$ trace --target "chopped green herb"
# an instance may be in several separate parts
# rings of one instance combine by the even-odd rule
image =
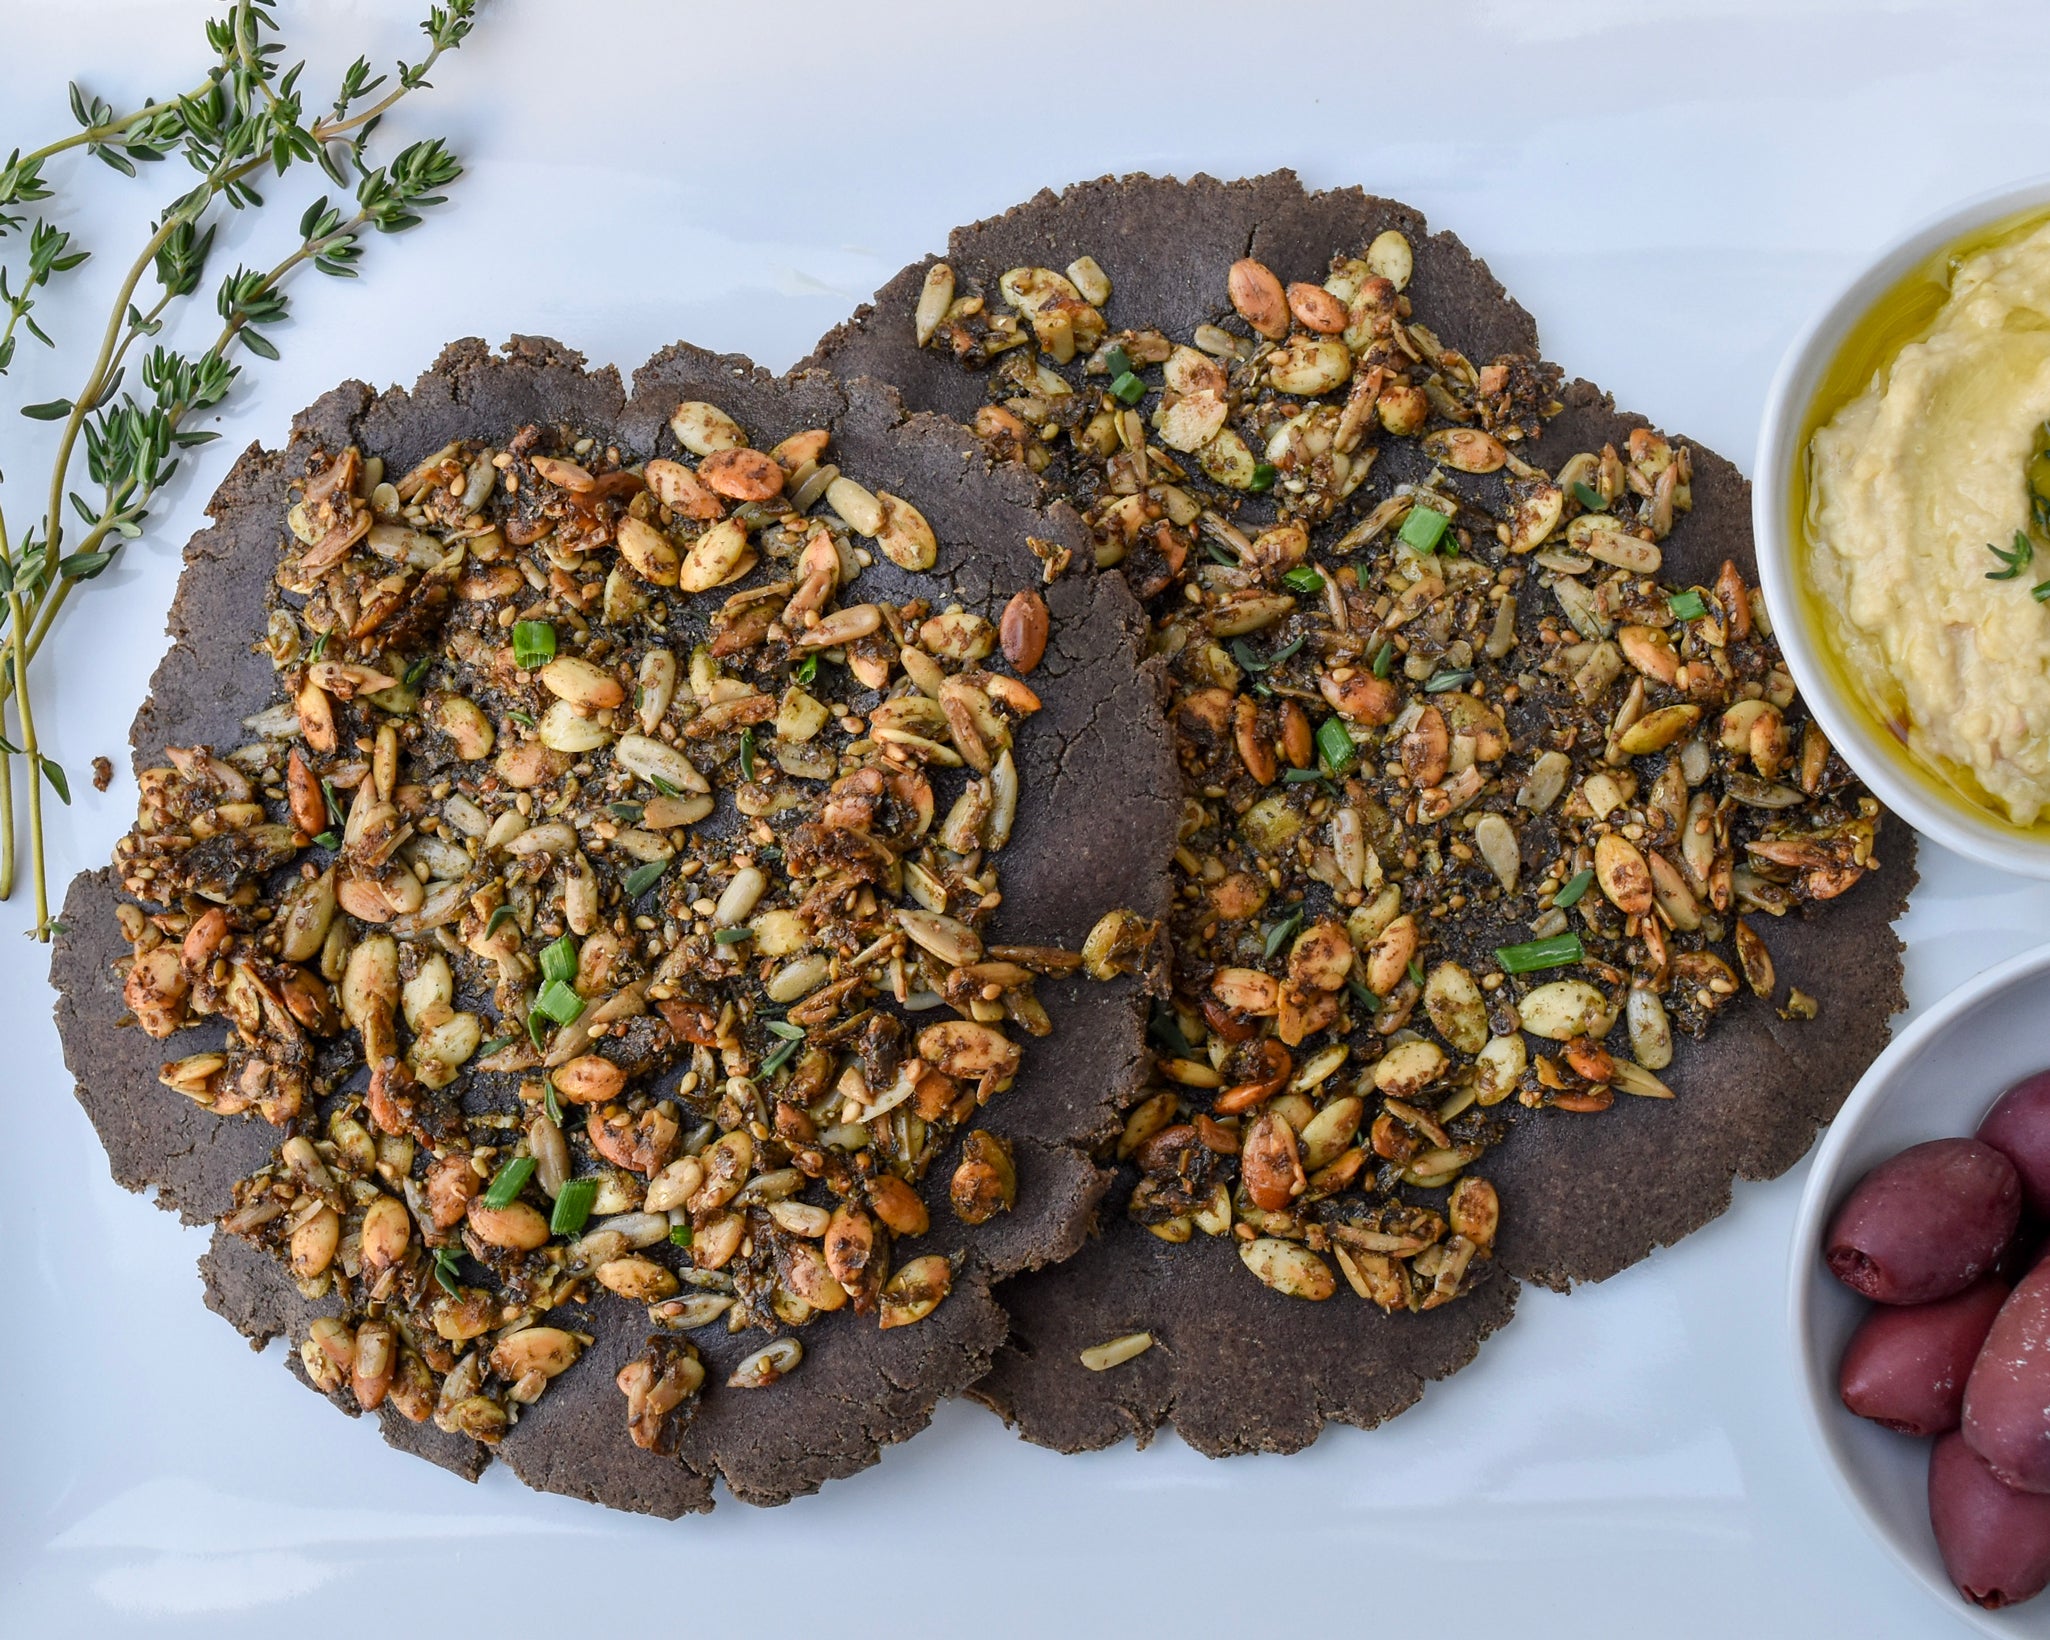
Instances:
[[[1247,486],[1248,490],[1255,493],[1263,493],[1271,490],[1278,479],[1278,470],[1274,464],[1260,462],[1255,464],[1252,476]]]
[[[509,709],[507,713],[508,718],[530,729],[535,727],[536,721],[532,715],[522,710],[514,709]]]
[[[608,812],[613,818],[630,825],[638,825],[642,821],[644,813],[643,805],[637,802],[626,801],[607,804]]]
[[[526,1019],[526,1028],[531,1041],[537,1050],[544,1046],[543,1024],[545,1017],[537,1008],[529,1012]]]
[[[1708,614],[1708,606],[1698,590],[1689,589],[1668,597],[1668,607],[1673,616],[1680,620],[1691,620],[1703,618]]]
[[[333,850],[339,847],[340,839],[334,831],[330,830],[315,835],[312,841],[318,846],[326,849]]]
[[[584,1000],[564,981],[551,979],[543,985],[537,996],[534,1011],[560,1025],[566,1026],[574,1022],[584,1010]]]
[[[660,775],[652,775],[648,778],[661,794],[667,797],[675,798],[680,796],[680,791],[675,785]]]
[[[506,1208],[516,1199],[535,1171],[536,1161],[532,1156],[516,1156],[505,1163],[497,1172],[482,1198],[486,1207],[497,1209]]]
[[[1357,748],[1343,722],[1335,716],[1325,720],[1318,729],[1315,737],[1319,755],[1327,771],[1335,777],[1350,771],[1357,759]]]
[[[543,949],[540,955],[540,966],[544,981],[566,983],[575,977],[578,964],[578,943],[573,936],[565,934]]]
[[[320,662],[324,657],[331,635],[330,630],[322,629],[316,632],[308,651],[309,662]]]
[[[1301,649],[1305,641],[1303,637],[1299,636],[1272,652],[1266,661],[1270,668],[1291,657]]]
[[[1505,973],[1518,974],[1575,963],[1584,959],[1585,953],[1577,933],[1569,933],[1496,949],[1495,953]]]
[[[1104,352],[1103,361],[1106,372],[1114,381],[1132,372],[1133,367],[1129,354],[1121,345],[1114,344]]]
[[[2038,603],[2050,602],[2050,580],[2036,584],[2032,589],[2032,596]]]
[[[754,782],[756,769],[756,750],[752,728],[742,728],[739,745],[739,762],[742,781]]]
[[[327,812],[334,826],[338,828],[345,826],[345,816],[330,782],[323,777],[319,782]]]
[[[819,659],[817,655],[807,655],[795,670],[794,677],[800,685],[808,685],[813,682],[817,674]]]
[[[1232,654],[1243,670],[1250,673],[1259,673],[1268,669],[1269,661],[1257,654],[1244,639],[1234,639],[1231,644]]]
[[[1470,669],[1436,671],[1423,685],[1425,693],[1440,693],[1461,687],[1472,680],[1476,674]]]
[[[667,861],[657,860],[642,864],[628,875],[623,886],[624,897],[629,903],[636,901],[660,879],[666,869]]]
[[[1371,665],[1373,675],[1380,678],[1386,678],[1389,674],[1395,652],[1394,642],[1390,640],[1384,640],[1375,653]]]
[[[513,627],[513,645],[516,664],[523,668],[530,669],[541,667],[553,659],[556,653],[557,639],[555,630],[551,623],[543,621],[519,621]]]
[[[511,1037],[498,1037],[483,1043],[476,1051],[475,1060],[488,1059],[509,1046],[515,1039]]]
[[[1309,595],[1322,591],[1325,585],[1324,577],[1315,569],[1307,565],[1300,565],[1288,571],[1282,578],[1283,583],[1298,593]]]
[[[748,940],[752,934],[752,929],[745,925],[717,929],[714,935],[715,942],[722,945],[734,945]]]
[[[1424,983],[1424,971],[1420,958],[1412,957],[1407,966],[1407,974],[1411,981],[1420,986]]]
[[[558,1090],[553,1081],[552,1072],[544,1072],[543,1084],[544,1088],[543,1105],[549,1119],[559,1127],[562,1123],[563,1114]]]
[[[1299,908],[1268,931],[1264,941],[1264,957],[1272,959],[1301,927],[1304,915],[1303,911]]]
[[[457,1274],[457,1260],[459,1255],[452,1249],[444,1247],[435,1250],[433,1258],[434,1278],[447,1294],[453,1297],[458,1295]]]
[[[1450,523],[1448,515],[1431,507],[1419,504],[1412,507],[1398,533],[1401,541],[1419,553],[1429,553],[1436,550]]]
[[[693,1236],[692,1228],[688,1223],[673,1225],[669,1231],[669,1241],[677,1247],[686,1248],[692,1246]]]
[[[1347,979],[1347,989],[1357,1004],[1370,1014],[1379,1013],[1383,1006],[1382,999],[1370,990],[1367,986],[1357,979]]]
[[[514,908],[509,904],[502,904],[494,909],[488,918],[485,933],[485,941],[489,942],[507,922],[513,921],[516,915]]]
[[[803,1041],[806,1033],[802,1028],[782,1019],[771,1019],[766,1022],[766,1028],[773,1034],[786,1041]]]
[[[403,682],[407,688],[416,687],[424,678],[432,663],[433,657],[430,653],[421,656],[408,667],[404,675]]]
[[[1128,370],[1114,379],[1109,390],[1112,395],[1127,406],[1136,405],[1144,396],[1147,390],[1145,382],[1134,372]]]
[[[1597,512],[1606,510],[1607,503],[1600,493],[1582,481],[1576,480],[1570,486],[1572,496],[1586,510]]]
[[[1167,1007],[1155,1006],[1149,1024],[1149,1032],[1159,1044],[1180,1057],[1190,1057],[1194,1052],[1173,1011]]]
[[[1285,784],[1302,784],[1320,780],[1326,777],[1316,768],[1304,769],[1289,768],[1282,771],[1282,779]]]
[[[1554,897],[1553,906],[1558,909],[1569,909],[1579,902],[1593,882],[1594,874],[1591,869],[1583,869],[1568,880]]]
[[[2017,530],[2014,535],[2012,549],[2003,549],[1988,542],[1987,547],[2004,566],[2001,570],[1987,573],[1985,579],[2004,581],[2018,578],[2033,559],[2033,545],[2024,531]]]
[[[758,1074],[764,1076],[772,1075],[784,1065],[798,1050],[801,1044],[801,1040],[782,1040],[763,1061]]]
[[[589,1178],[579,1178],[566,1181],[555,1201],[550,1218],[550,1233],[567,1237],[577,1235],[588,1221],[597,1194],[597,1180]]]
[[[1236,568],[1240,567],[1240,560],[1212,538],[1205,537],[1203,543],[1205,551],[1213,561],[1225,567]]]

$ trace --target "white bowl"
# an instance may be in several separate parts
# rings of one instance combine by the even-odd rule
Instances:
[[[1985,863],[2038,878],[2050,878],[2050,838],[2029,834],[1958,798],[1947,798],[1911,771],[1906,750],[1890,742],[1861,706],[1847,699],[1823,659],[1823,638],[1810,627],[1799,592],[1799,565],[1788,522],[1792,479],[1802,455],[1802,429],[1823,378],[1851,329],[1886,292],[1934,256],[1986,225],[2036,209],[2050,209],[2050,176],[1975,198],[1918,227],[1890,245],[1828,303],[1787,352],[1769,391],[1754,464],[1753,519],[1761,582],[1778,641],[1800,692],[1839,752],[1888,808],[1948,848]]]
[[[1820,1245],[1830,1217],[1849,1189],[1873,1166],[1911,1145],[1936,1138],[1970,1136],[1995,1098],[2021,1078],[2050,1066],[2050,1043],[2042,1024],[2050,1015],[2050,944],[1984,971],[1930,1008],[1897,1036],[1868,1069],[1832,1123],[1815,1154],[1794,1227],[1789,1274],[1789,1325],[1807,1420],[1847,1498],[1895,1558],[1953,1612],[1994,1636],[2050,1636],[2050,1592],[2004,1611],[1989,1612],[1968,1604],[1950,1583],[1938,1555],[1925,1504],[1929,1441],[1901,1435],[1849,1413],[1837,1397],[1838,1366],[1844,1347],[1871,1305],[1833,1278],[1823,1263]]]

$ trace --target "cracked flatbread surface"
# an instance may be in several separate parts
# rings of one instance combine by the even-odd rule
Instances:
[[[1028,1041],[1018,1082],[977,1118],[1015,1146],[1018,1208],[972,1232],[945,1208],[946,1167],[926,1180],[934,1229],[919,1250],[966,1253],[951,1295],[925,1322],[884,1332],[843,1310],[803,1329],[804,1363],[770,1390],[727,1389],[725,1375],[761,1339],[701,1330],[708,1389],[673,1459],[632,1445],[614,1375],[649,1333],[645,1309],[603,1293],[546,1318],[597,1340],[494,1449],[382,1409],[377,1418],[391,1443],[471,1478],[495,1455],[534,1487],[667,1517],[710,1507],[716,1478],[747,1502],[776,1503],[872,1464],[881,1447],[922,1429],[936,1401],[980,1376],[1006,1331],[991,1281],[1074,1253],[1110,1175],[1092,1159],[1144,1064],[1133,980],[1100,986],[1075,977],[1040,984],[1055,1034]],[[454,343],[409,392],[344,384],[299,416],[285,450],[248,450],[209,504],[214,526],[193,540],[169,623],[173,642],[131,731],[137,770],[157,763],[166,745],[238,746],[250,737],[241,722],[276,694],[269,658],[249,647],[261,638],[290,486],[315,454],[357,445],[398,473],[455,438],[501,439],[527,423],[570,424],[646,457],[675,453],[668,412],[684,398],[716,402],[764,447],[804,427],[830,427],[836,460],[867,483],[915,499],[942,543],[936,571],[912,576],[879,559],[860,583],[870,596],[957,602],[993,618],[1014,590],[1040,582],[1028,535],[1087,552],[1084,528],[1064,505],[1046,503],[1022,472],[989,471],[967,433],[930,415],[907,415],[889,389],[813,376],[776,379],[743,360],[675,346],[646,363],[628,392],[618,376],[545,339],[516,338],[500,358],[476,340]],[[1120,902],[1165,911],[1165,852],[1174,821],[1171,749],[1142,653],[1143,615],[1118,577],[1074,574],[1045,589],[1053,633],[1033,683],[1046,705],[1018,734],[1022,797],[994,939],[1077,946],[1099,915]],[[156,1081],[162,1061],[218,1045],[217,1021],[159,1043],[123,1023],[115,887],[105,870],[73,882],[51,968],[66,1059],[118,1182],[201,1224],[226,1211],[234,1183],[267,1162],[282,1135],[255,1117],[219,1119]],[[296,1343],[332,1299],[309,1304],[269,1255],[219,1231],[203,1263],[208,1303],[259,1346],[279,1336]],[[1142,796],[1108,805],[1097,794],[1128,787]]]
[[[1669,1074],[1675,1101],[1623,1099],[1597,1118],[1531,1113],[1487,1159],[1504,1207],[1493,1280],[1441,1310],[1389,1318],[1342,1291],[1324,1305],[1281,1298],[1252,1281],[1229,1248],[1207,1238],[1168,1247],[1121,1212],[1129,1177],[1104,1200],[1096,1239],[1068,1263],[1001,1284],[1012,1336],[974,1392],[1032,1440],[1067,1451],[1098,1447],[1169,1424],[1205,1453],[1299,1449],[1330,1419],[1368,1427],[1412,1405],[1428,1382],[1460,1368],[1511,1314],[1519,1280],[1560,1289],[1609,1276],[1709,1222],[1728,1207],[1735,1178],[1771,1179],[1798,1160],[1888,1038],[1890,1018],[1904,1006],[1899,943],[1891,928],[1915,879],[1913,833],[1891,818],[1880,832],[1880,865],[1837,902],[1761,922],[1780,973],[1821,998],[1819,1018],[1789,1022],[1749,994],[1724,1012],[1704,1041],[1681,1041]],[[1399,229],[1413,245],[1415,317],[1472,359],[1540,355],[1535,322],[1455,236],[1430,230],[1417,210],[1352,189],[1312,193],[1289,171],[1245,181],[1107,178],[1052,193],[951,234],[944,260],[991,290],[1004,269],[1094,257],[1111,280],[1110,325],[1158,327],[1177,340],[1229,315],[1224,270],[1250,254],[1286,281],[1321,282],[1334,255],[1359,255],[1383,230]],[[985,376],[964,370],[943,349],[918,349],[910,320],[932,256],[900,272],[806,362],[888,380],[911,406],[968,421],[989,398]],[[1706,584],[1726,557],[1755,585],[1748,482],[1730,463],[1694,443],[1693,509],[1665,544],[1665,579]],[[1644,418],[1620,412],[1596,386],[1575,380],[1561,394],[1565,407],[1520,454],[1550,471],[1575,452],[1622,444]],[[1155,1348],[1101,1374],[1079,1365],[1081,1350],[1139,1329],[1155,1334]],[[1428,465],[1400,440],[1376,464],[1374,496]],[[1315,532],[1320,545],[1354,521],[1356,508]],[[1045,479],[1058,494],[1065,471],[1057,456]]]

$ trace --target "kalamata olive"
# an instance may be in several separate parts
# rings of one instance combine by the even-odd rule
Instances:
[[[1997,1149],[1970,1139],[1944,1139],[1916,1145],[1874,1168],[1856,1185],[1837,1210],[1825,1237],[1824,1252],[1829,1268],[1844,1283],[1875,1302],[1904,1305],[1931,1302],[1962,1292],[1993,1266],[2017,1229],[2022,1189],[2014,1166]]]
[[[2050,1497],[2009,1489],[1957,1432],[1940,1437],[1931,1448],[1928,1489],[1930,1516],[1939,1551],[1949,1577],[1968,1601],[1991,1610],[2032,1598],[2050,1582]]]
[[[2028,1492],[2050,1492],[2050,1263],[2040,1264],[2016,1286],[1996,1316],[1967,1381],[1961,1429],[1969,1445],[2007,1484]]]
[[[1959,1427],[1966,1383],[1979,1351],[2009,1290],[2004,1283],[1988,1278],[1954,1297],[1922,1305],[1877,1307],[1866,1317],[1846,1348],[1840,1364],[1839,1386],[1842,1402],[1852,1412],[1910,1436],[1934,1436]]]
[[[2038,1215],[2050,1215],[2050,1070],[2033,1075],[2014,1085],[1996,1101],[1978,1127],[1976,1138],[2007,1155],[2019,1174],[2029,1208]]]

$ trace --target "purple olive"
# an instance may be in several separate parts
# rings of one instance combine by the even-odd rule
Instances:
[[[2031,1493],[2050,1492],[2050,1263],[2039,1264],[2013,1290],[1997,1314],[1967,1381],[1961,1428],[1967,1442],[2006,1484]]]
[[[1958,1428],[1968,1376],[2008,1291],[2005,1284],[1988,1278],[1952,1298],[1921,1305],[1875,1307],[1851,1338],[1840,1363],[1840,1397],[1848,1410],[1905,1434],[1927,1437]]]
[[[1971,1139],[1944,1139],[1913,1146],[1874,1168],[1856,1185],[1837,1210],[1825,1237],[1824,1250],[1829,1269],[1850,1288],[1879,1303],[1901,1305],[1926,1303],[1959,1294],[1992,1268],[2016,1232],[2021,1208],[2021,1186],[2015,1168],[1999,1150]]]
[[[2014,1085],[1996,1101],[1978,1127],[1976,1138],[2006,1154],[2018,1172],[2029,1208],[2039,1216],[2050,1216],[2050,1070],[2033,1075]]]
[[[1957,1432],[1939,1437],[1931,1451],[1928,1488],[1930,1517],[1939,1551],[1949,1577],[1968,1601],[1991,1610],[2031,1599],[2050,1582],[2050,1497],[2009,1489]]]

